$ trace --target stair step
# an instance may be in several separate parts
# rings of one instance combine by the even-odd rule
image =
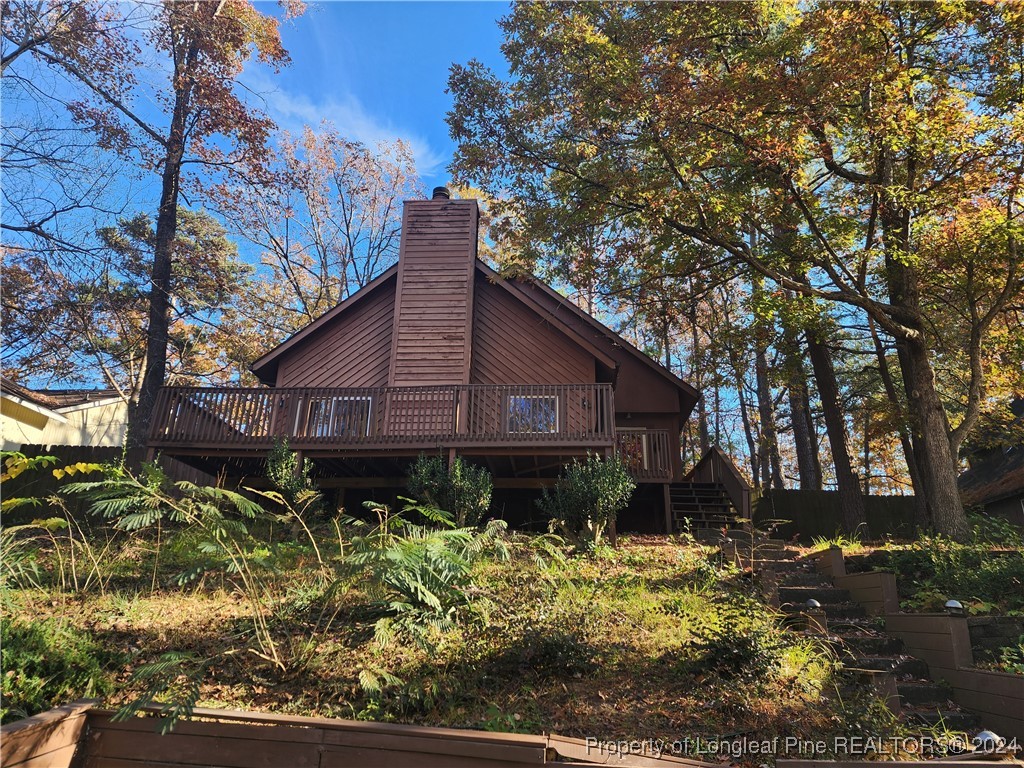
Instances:
[[[850,591],[830,586],[810,585],[789,585],[778,588],[779,600],[784,603],[792,603],[804,606],[808,600],[813,599],[818,601],[824,609],[827,605],[851,603]]]
[[[806,571],[799,563],[794,563],[794,568],[788,569],[784,576],[780,578],[780,588],[805,586],[808,587],[824,587],[829,588],[833,585],[830,579],[822,573]]]
[[[978,717],[972,713],[958,710],[941,709],[936,710],[921,708],[905,708],[902,713],[903,717],[906,721],[931,727],[939,726],[948,731],[968,731],[978,726]]]
[[[854,603],[825,603],[821,607],[830,623],[834,620],[844,621],[849,619],[858,618],[862,618],[866,616],[865,610],[861,605]],[[785,613],[798,614],[803,612],[807,609],[803,601],[799,604],[790,604],[782,603],[781,610]]]
[[[950,698],[948,690],[943,686],[932,682],[912,681],[898,683],[897,688],[903,703],[920,707],[924,705],[935,705],[937,709],[942,705],[946,705]]]
[[[904,653],[905,647],[901,639],[885,635],[840,635],[836,636],[840,646],[846,651],[859,657],[870,656],[898,655]],[[834,628],[830,627],[830,631]]]
[[[888,671],[898,676],[915,678],[919,680],[927,680],[929,672],[928,666],[924,661],[910,656],[901,655],[899,656],[862,656],[854,659],[847,665],[852,668],[884,671]]]

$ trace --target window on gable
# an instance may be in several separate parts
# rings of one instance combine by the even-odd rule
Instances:
[[[558,397],[553,395],[509,395],[508,400],[507,419],[509,433],[554,433],[558,431]]]

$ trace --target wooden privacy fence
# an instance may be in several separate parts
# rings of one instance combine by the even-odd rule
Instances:
[[[366,450],[443,445],[447,447],[560,445],[612,447],[614,436],[614,411],[610,384],[562,384],[558,385],[465,385],[357,388],[237,388],[163,387],[154,409],[149,444],[153,448],[202,448],[231,451],[267,450],[277,439],[287,439],[292,449],[343,448]]]
[[[123,722],[113,722],[109,711],[94,708],[95,701],[80,701],[0,728],[0,762],[7,768],[133,768],[142,766],[244,768],[324,768],[392,766],[471,768],[476,766],[502,768],[568,762],[653,768],[672,765],[693,768],[717,768],[711,764],[674,757],[634,754],[617,757],[585,740],[549,735],[527,735],[277,715],[197,708],[191,720],[179,722],[170,734],[158,735],[154,718],[136,718]]]
[[[814,537],[832,538],[842,527],[839,497],[837,491],[789,490],[771,489],[761,495],[754,506],[753,517],[755,525],[767,520],[783,520],[788,521],[777,526],[777,535],[788,540],[798,533],[802,542],[810,542]],[[910,496],[882,496],[871,495],[863,497],[867,524],[872,537],[881,538],[888,534],[902,537],[914,535],[914,498]]]

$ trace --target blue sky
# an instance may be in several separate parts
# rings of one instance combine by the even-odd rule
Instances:
[[[475,58],[503,74],[507,70],[500,49],[501,35],[497,22],[510,8],[505,2],[324,2],[310,5],[304,15],[283,25],[282,38],[293,62],[279,74],[251,65],[241,78],[244,84],[265,99],[267,111],[284,130],[297,131],[305,124],[317,125],[323,119],[332,121],[343,136],[369,144],[402,138],[411,144],[426,189],[449,180],[445,169],[455,148],[444,121],[452,100],[445,92],[450,65]]]

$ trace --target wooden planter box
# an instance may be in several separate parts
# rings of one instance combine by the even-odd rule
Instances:
[[[148,766],[163,768],[211,766],[222,768],[339,768],[351,766],[412,766],[456,768],[525,766],[572,761],[578,764],[652,767],[673,765],[691,768],[720,768],[712,764],[668,756],[656,757],[630,753],[621,759],[594,745],[594,741],[547,735],[529,735],[426,727],[197,708],[192,719],[179,722],[170,734],[160,735],[154,718],[136,718],[122,722],[111,722],[112,712],[95,708],[95,700],[78,701],[0,728],[0,763],[6,768],[125,768]]]

